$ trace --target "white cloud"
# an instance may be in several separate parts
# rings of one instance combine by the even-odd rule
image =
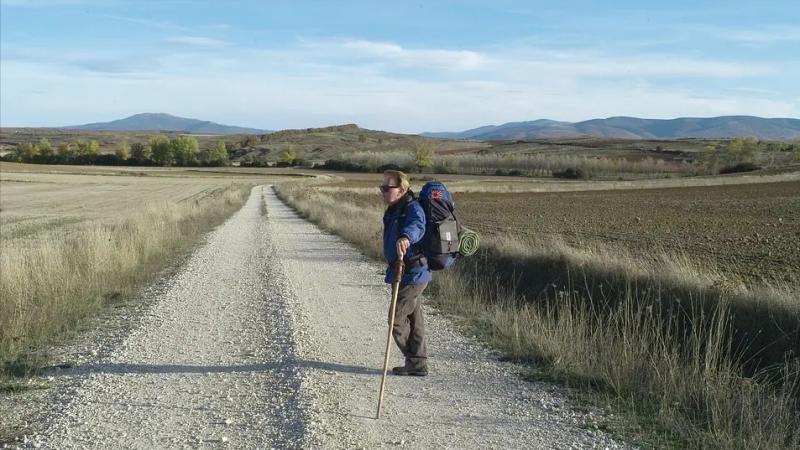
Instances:
[[[177,44],[181,44],[194,46],[209,47],[225,45],[227,43],[224,41],[208,37],[196,36],[173,36],[175,37],[168,38],[166,42]]]
[[[359,40],[350,40],[342,43],[341,47],[359,54],[366,55],[408,66],[423,67],[439,67],[463,70],[472,70],[477,69],[484,65],[487,60],[485,56],[478,52],[466,50],[431,49],[409,49],[393,43]]]
[[[691,58],[681,55],[644,53],[622,56],[594,51],[572,50],[553,51],[534,48],[500,50],[492,59],[492,70],[499,72],[506,68],[510,72],[526,73],[547,71],[555,76],[578,77],[615,77],[619,78],[640,77],[665,78],[738,78],[772,74],[777,70],[768,64],[748,62],[725,61],[709,59]]]
[[[711,28],[711,33],[721,38],[729,40],[752,44],[765,44],[795,42],[800,42],[800,26],[776,25],[760,28]]]

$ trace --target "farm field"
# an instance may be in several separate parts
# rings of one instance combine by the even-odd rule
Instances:
[[[441,177],[451,182],[459,218],[465,224],[486,236],[511,237],[524,241],[556,237],[575,247],[607,246],[646,259],[664,254],[684,256],[701,268],[749,282],[800,283],[800,181],[794,175],[770,177],[731,177],[697,178],[689,180],[669,179],[634,182],[548,182],[544,181],[508,182],[495,178],[482,182],[464,177]],[[381,208],[375,182],[360,176],[331,186],[322,185],[315,189],[329,193],[337,192],[341,198],[360,206]],[[413,182],[418,188],[425,180],[417,180]]]
[[[76,329],[79,321],[124,298],[171,264],[207,232],[213,229],[240,208],[254,186],[298,178],[262,169],[237,173],[218,171],[136,168],[135,172],[125,168],[43,166],[3,163],[0,168],[0,382],[7,373],[25,373],[38,370],[37,352],[63,332]]]
[[[647,258],[661,253],[685,255],[699,266],[741,276],[748,281],[773,281],[800,282],[800,181],[788,182],[738,185],[582,192],[540,193],[458,193],[460,219],[487,235],[513,235],[529,241],[546,236],[559,236],[574,246],[608,245],[621,248],[637,256]]]
[[[146,205],[163,203],[170,204],[197,203],[220,194],[232,184],[259,184],[282,180],[280,168],[272,171],[275,175],[256,169],[235,173],[216,168],[187,170],[182,169],[94,167],[80,166],[50,166],[26,164],[0,163],[0,236],[3,240],[23,237],[32,238],[41,232],[73,229],[75,225],[92,222],[109,223],[138,212]]]

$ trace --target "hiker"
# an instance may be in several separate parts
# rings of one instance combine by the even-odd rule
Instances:
[[[392,368],[393,374],[400,375],[424,376],[428,375],[426,343],[423,312],[420,297],[432,278],[432,274],[421,248],[426,226],[425,212],[410,189],[408,176],[402,172],[388,169],[384,174],[383,183],[380,187],[384,202],[387,206],[383,219],[384,228],[383,237],[383,252],[388,265],[384,282],[392,284],[395,280],[394,264],[400,259],[404,261],[406,269],[402,276],[398,293],[392,336],[405,358],[405,365]]]

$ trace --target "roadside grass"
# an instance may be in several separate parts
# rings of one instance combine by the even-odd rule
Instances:
[[[428,294],[438,309],[453,317],[462,327],[512,359],[532,368],[534,378],[554,380],[579,389],[579,396],[617,411],[622,418],[602,425],[644,447],[762,449],[800,447],[800,301],[793,286],[749,287],[728,285],[709,269],[696,267],[684,257],[665,255],[656,261],[643,261],[602,248],[576,249],[555,239],[535,245],[507,239],[486,241],[478,255],[464,259],[450,270],[437,274]],[[279,196],[305,217],[348,240],[373,258],[380,259],[381,209],[347,203],[333,192],[321,192],[290,184],[275,186]]]
[[[90,222],[79,225],[68,233],[56,231],[44,232],[33,239],[0,239],[0,377],[23,377],[35,373],[45,365],[47,358],[45,348],[67,332],[76,329],[84,318],[95,313],[107,305],[122,301],[136,288],[167,266],[203,234],[221,223],[248,199],[252,183],[231,185],[200,198],[177,203],[161,202],[146,204],[134,215],[109,223]],[[14,379],[3,382],[6,391],[15,391],[18,384]]]

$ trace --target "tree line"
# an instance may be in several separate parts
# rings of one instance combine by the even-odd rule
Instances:
[[[200,149],[197,139],[191,136],[180,136],[170,139],[164,136],[155,136],[146,144],[139,142],[128,144],[127,139],[118,144],[114,152],[101,154],[97,140],[79,140],[72,142],[64,142],[54,148],[46,137],[35,143],[21,143],[14,151],[2,159],[9,161],[46,164],[83,164],[106,165],[178,166],[222,166],[230,164],[226,143],[220,141],[213,147]]]
[[[705,146],[698,159],[705,167],[707,173],[726,173],[756,170],[764,163],[765,153],[773,156],[780,153],[793,154],[795,160],[800,161],[800,142],[791,143],[781,142],[763,142],[751,137],[737,137],[722,145],[709,145]]]

